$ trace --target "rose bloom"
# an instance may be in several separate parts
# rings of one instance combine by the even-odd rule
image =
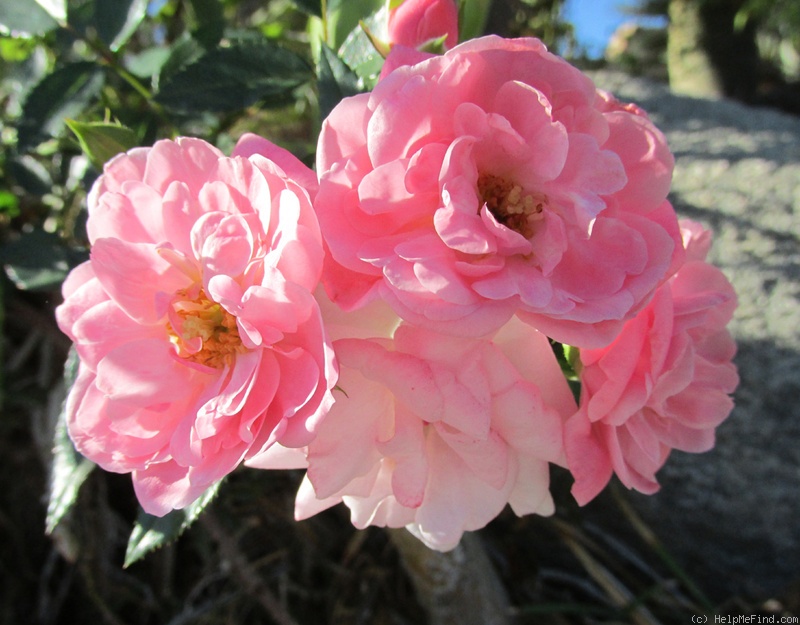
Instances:
[[[186,506],[245,459],[254,458],[277,441],[289,447],[307,446],[332,401],[335,372],[332,353],[312,291],[318,283],[323,257],[321,237],[309,195],[316,192],[313,174],[287,152],[254,135],[245,136],[229,159],[205,141],[187,138],[159,141],[151,148],[137,148],[110,161],[88,196],[90,260],[73,270],[63,286],[64,302],[57,310],[58,325],[74,342],[80,358],[79,374],[67,400],[67,427],[78,451],[107,470],[132,474],[136,493],[145,511],[158,515]]]
[[[458,42],[458,8],[455,0],[403,0],[398,6],[389,9],[388,24],[388,35],[390,44],[406,46],[416,48],[423,46],[428,42],[445,37],[444,44],[446,49],[454,47]]]
[[[376,297],[388,301],[400,316],[411,322],[454,334],[476,336],[496,330],[516,312],[548,336],[572,345],[599,346],[608,343],[677,265],[682,250],[676,214],[666,199],[674,161],[663,137],[642,111],[598,91],[588,77],[548,51],[539,40],[487,37],[466,42],[442,55],[408,66],[390,54],[386,65],[393,68],[371,92],[343,100],[324,123],[318,146],[319,193],[315,205],[331,255],[322,278],[334,301],[351,310]]]
[[[572,494],[580,504],[585,504],[601,491],[614,472],[627,487],[649,494],[658,490],[656,475],[673,448],[688,452],[703,452],[713,447],[715,429],[729,414],[733,406],[730,396],[738,384],[738,375],[732,360],[737,348],[726,327],[737,304],[734,290],[720,270],[705,262],[711,240],[710,233],[694,222],[682,222],[686,246],[686,262],[636,317],[628,321],[615,341],[605,348],[580,351],[580,377],[582,385],[580,409],[565,425],[565,445],[569,467],[575,478]]]
[[[335,404],[303,456],[276,447],[254,464],[263,468],[308,467],[296,501],[296,517],[301,520],[342,501],[350,510],[353,524],[360,529],[370,525],[406,528],[431,548],[444,551],[456,547],[464,531],[480,529],[500,513],[508,502],[516,514],[551,514],[555,508],[549,491],[549,462],[563,464],[562,421],[577,408],[546,336],[514,318],[490,340],[456,337],[401,323],[383,302],[375,302],[355,314],[330,316],[324,306],[326,322],[332,333],[340,374]],[[389,338],[365,338],[372,334],[389,335]]]

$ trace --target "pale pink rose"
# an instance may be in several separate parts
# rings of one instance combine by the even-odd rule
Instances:
[[[554,511],[549,488],[549,462],[563,464],[562,419],[575,411],[576,404],[545,335],[514,318],[490,340],[455,337],[400,323],[383,302],[375,302],[350,316],[324,313],[333,337],[356,336],[333,341],[341,372],[335,404],[308,447],[306,460],[274,447],[265,458],[249,465],[270,468],[307,467],[307,475],[297,496],[296,517],[301,520],[342,501],[349,507],[355,527],[377,526],[406,527],[432,549],[448,550],[456,546],[463,532],[483,527],[509,504],[518,515],[533,513],[548,515]],[[365,338],[370,329],[391,338]]]
[[[615,341],[605,348],[580,351],[580,377],[582,385],[580,409],[565,425],[565,446],[569,467],[575,478],[572,494],[580,504],[585,504],[601,491],[614,472],[626,487],[649,494],[658,490],[656,475],[672,449],[701,453],[713,447],[716,427],[728,416],[734,405],[730,396],[738,384],[738,375],[732,360],[737,348],[726,327],[737,304],[734,290],[721,271],[705,261],[711,234],[693,222],[681,222],[685,236],[687,261],[669,281],[659,289],[647,307],[627,323]]]
[[[445,50],[454,47],[458,42],[458,6],[454,0],[403,0],[399,5],[389,10],[388,25],[389,43],[414,48],[419,48],[429,42],[444,37]]]
[[[186,506],[245,459],[257,456],[277,441],[292,448],[307,445],[333,400],[331,391],[336,379],[333,355],[313,292],[319,280],[323,255],[321,236],[311,202],[316,190],[313,175],[292,155],[261,138],[246,135],[230,159],[203,140],[183,138],[133,150],[110,161],[88,197],[88,235],[92,245],[90,260],[74,270],[63,285],[64,303],[56,310],[60,328],[73,340],[81,361],[79,374],[66,406],[69,432],[79,451],[108,471],[132,473],[136,493],[145,511],[158,515]]]
[[[683,252],[677,218],[666,198],[674,161],[663,136],[639,109],[621,104],[597,89],[589,78],[532,39],[509,40],[487,37],[466,42],[445,53],[413,65],[398,67],[382,79],[372,92],[343,100],[324,123],[318,146],[317,170],[322,181],[315,205],[331,255],[322,276],[327,291],[336,302],[350,310],[376,297],[386,300],[403,319],[446,332],[475,337],[498,329],[515,313],[549,336],[566,343],[596,348],[608,343],[681,262]]]

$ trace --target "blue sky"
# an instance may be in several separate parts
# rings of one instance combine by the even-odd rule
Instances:
[[[627,5],[636,5],[636,0],[567,0],[564,9],[565,18],[575,26],[578,43],[585,47],[590,57],[601,57],[610,37],[619,25],[624,22],[632,20],[632,16],[626,15],[620,11],[620,7]],[[643,22],[645,20],[639,19],[637,21]]]

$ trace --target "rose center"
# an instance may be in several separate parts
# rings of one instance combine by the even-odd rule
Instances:
[[[221,368],[232,363],[236,354],[246,352],[238,332],[236,318],[217,303],[207,297],[203,289],[179,290],[171,305],[170,320],[167,324],[167,329],[171,343],[175,346],[178,356],[195,363],[214,368]]]
[[[478,181],[478,193],[488,209],[499,223],[517,232],[526,238],[531,238],[534,233],[536,223],[543,218],[543,212],[547,197],[532,193],[526,193],[522,187],[502,177],[489,174],[480,174]]]

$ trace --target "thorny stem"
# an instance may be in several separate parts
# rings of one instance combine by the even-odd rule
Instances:
[[[228,534],[212,511],[207,510],[200,519],[203,526],[217,543],[222,557],[228,561],[234,574],[239,580],[248,595],[256,599],[278,625],[299,625],[280,603],[268,587],[262,582],[260,577],[239,549],[238,545]]]

